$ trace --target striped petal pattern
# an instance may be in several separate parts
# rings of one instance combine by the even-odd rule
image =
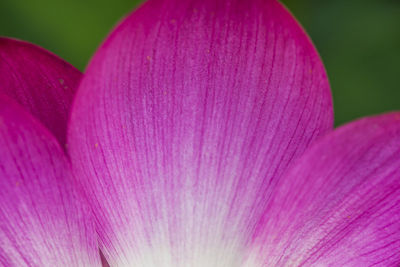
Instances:
[[[81,199],[80,194],[74,187],[70,165],[63,151],[56,140],[40,123],[8,97],[0,94],[0,260],[0,265],[9,267],[40,266],[100,266],[100,258],[98,254],[97,242],[91,220],[90,211]]]
[[[342,127],[329,134],[320,141],[301,158],[279,185],[271,205],[265,214],[264,219],[260,221],[249,263],[244,266],[273,266],[398,266],[400,260],[400,113],[392,113],[375,117],[365,118]]]
[[[277,184],[284,172],[314,140],[332,128],[332,107],[330,91],[324,68],[317,53],[306,34],[283,6],[274,0],[233,1],[211,0],[150,0],[132,14],[114,31],[97,52],[86,72],[77,94],[69,127],[69,149],[74,169],[81,179],[96,214],[99,237],[104,254],[111,266],[239,266],[246,259],[246,249],[252,242],[251,238]]]
[[[81,78],[81,73],[68,63],[51,53],[35,45],[25,42],[7,38],[0,37],[0,93],[5,94],[16,101],[30,113],[38,119],[55,135],[59,142],[64,146],[66,141],[66,132],[70,109],[75,91]]]

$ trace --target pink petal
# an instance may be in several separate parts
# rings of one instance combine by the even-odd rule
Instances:
[[[271,206],[262,222],[253,249],[252,261],[257,262],[257,266],[398,266],[400,260],[400,112],[360,120],[340,128],[323,139],[303,156],[280,184]]]
[[[332,105],[328,82],[323,66],[311,42],[291,15],[276,1],[225,1],[220,0],[172,1],[150,0],[125,20],[112,34],[95,55],[80,86],[72,113],[69,136],[70,151],[74,166],[92,199],[101,229],[98,230],[105,254],[111,266],[217,266],[235,266],[242,258],[242,251],[276,184],[284,171],[308,146],[312,141],[332,127]]]
[[[70,108],[75,90],[81,77],[81,73],[72,66],[53,54],[35,45],[26,42],[5,38],[0,38],[0,93],[4,93],[18,102],[28,111],[41,121],[56,137],[61,144],[65,144],[67,123]]]
[[[89,212],[79,201],[79,195],[72,187],[70,166],[62,150],[53,136],[27,113],[9,98],[0,94],[0,240],[0,266],[100,266],[100,259],[92,226],[87,217]]]

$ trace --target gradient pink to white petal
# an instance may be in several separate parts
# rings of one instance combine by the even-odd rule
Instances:
[[[72,162],[89,193],[98,220],[101,248],[112,266],[238,266],[246,259],[246,250],[253,242],[251,238],[277,184],[285,169],[317,138],[332,128],[332,107],[328,81],[322,64],[310,40],[289,13],[276,1],[156,1],[147,2],[125,20],[111,35],[97,52],[86,72],[77,94],[69,127],[69,145]]]
[[[400,126],[400,111],[370,118],[365,118],[342,127],[329,134],[308,150],[281,181],[256,235],[256,244],[253,253],[264,266],[397,266],[400,262]]]
[[[79,71],[45,50],[24,42],[0,38],[0,266],[101,266],[172,267],[347,266],[397,266],[400,262],[400,113],[394,113],[362,119],[332,131],[333,115],[331,95],[324,67],[310,40],[288,11],[276,0],[149,0],[130,15],[115,29],[95,54],[80,84],[71,110],[73,95],[81,77]],[[67,151],[62,149],[67,135],[68,141]]]
[[[89,211],[85,206],[73,185],[70,165],[63,151],[56,140],[43,126],[9,98],[0,94],[0,207],[0,266],[93,266],[99,265],[98,250]]]

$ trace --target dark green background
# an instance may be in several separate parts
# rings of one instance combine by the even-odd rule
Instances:
[[[335,120],[338,125],[362,116],[400,109],[400,89],[398,80],[400,76],[400,0],[285,0],[284,2],[300,21],[307,30],[317,47],[325,63],[331,83],[335,107]],[[46,48],[61,56],[82,70],[97,47],[116,23],[140,2],[136,0],[34,0],[0,0],[0,35],[10,36],[30,41]]]

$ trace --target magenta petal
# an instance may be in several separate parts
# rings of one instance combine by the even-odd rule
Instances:
[[[81,73],[75,68],[58,57],[39,47],[26,42],[5,38],[0,38],[0,93],[4,93],[15,100],[20,104],[29,112],[37,118],[54,134],[61,144],[65,144],[67,123],[70,109],[75,90],[81,77]]]
[[[400,262],[400,112],[363,119],[340,128],[323,139],[303,156],[280,184],[271,207],[267,212],[253,247],[253,259],[261,266],[398,266]]]
[[[242,260],[244,247],[265,207],[270,195],[285,169],[305,150],[312,141],[332,128],[332,108],[329,87],[323,66],[311,42],[292,16],[277,1],[228,1],[224,0],[168,1],[150,0],[131,15],[116,29],[96,54],[83,78],[72,113],[69,134],[70,153],[75,168],[89,192],[101,227],[99,231],[105,254],[112,266],[234,266]]]
[[[62,150],[53,136],[27,113],[9,98],[0,94],[0,259],[0,266],[99,266],[100,260],[92,224],[88,218],[89,212],[79,200],[79,196],[72,186],[70,166]]]

